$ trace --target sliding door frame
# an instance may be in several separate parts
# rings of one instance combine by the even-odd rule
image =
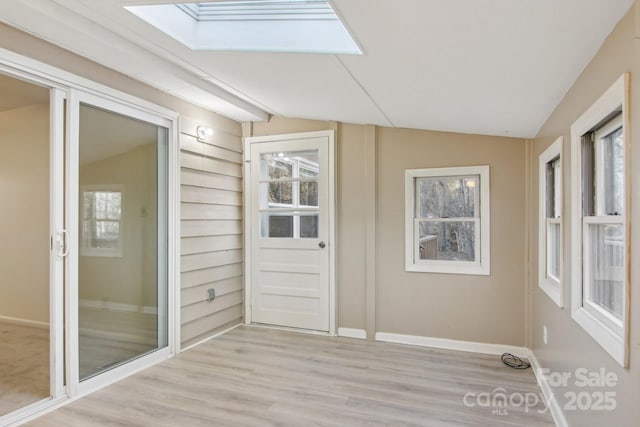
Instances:
[[[68,133],[66,143],[67,162],[66,199],[66,224],[68,224],[69,248],[67,276],[67,300],[68,328],[67,341],[68,345],[67,358],[68,391],[71,396],[85,395],[130,375],[139,370],[175,355],[174,340],[170,326],[175,320],[174,301],[176,281],[168,279],[175,276],[175,266],[168,266],[172,258],[177,258],[177,240],[175,234],[167,230],[168,246],[166,265],[168,276],[158,273],[158,281],[167,276],[166,296],[159,292],[159,301],[167,301],[167,345],[113,368],[82,381],[79,377],[79,280],[78,276],[80,251],[78,230],[80,222],[79,213],[79,156],[80,144],[79,135],[80,123],[79,118],[81,105],[94,107],[105,111],[167,129],[167,149],[176,145],[171,136],[174,125],[171,119],[141,109],[129,103],[71,88],[67,108],[67,129]],[[168,227],[176,221],[175,212],[166,212]],[[171,193],[171,177],[167,176],[168,192]],[[163,202],[167,198],[161,195],[157,202]],[[158,310],[158,325],[162,312]],[[166,203],[166,209],[170,210],[171,203]],[[162,266],[162,260],[158,259],[158,267]],[[158,213],[160,219],[163,214],[159,208]],[[168,164],[166,173],[170,174],[170,169]],[[164,155],[157,160],[165,159]]]
[[[175,355],[180,351],[180,291],[179,252],[180,227],[179,204],[179,117],[176,112],[22,55],[0,48],[0,73],[51,89],[51,119],[50,144],[51,184],[50,197],[51,206],[50,225],[51,245],[50,268],[51,376],[51,397],[0,417],[0,425],[11,425],[25,422],[145,368]],[[77,338],[74,346],[72,336],[78,334],[77,290],[78,244],[76,231],[78,223],[68,222],[72,219],[78,222],[78,211],[69,209],[69,201],[73,197],[66,197],[72,185],[70,177],[65,175],[73,164],[77,165],[78,148],[70,146],[73,139],[78,140],[78,128],[77,115],[70,114],[80,100],[89,98],[119,106],[121,110],[154,117],[154,121],[161,121],[168,130],[167,139],[167,257],[167,329],[168,342],[165,348],[97,376],[81,386],[78,380],[78,365]],[[72,281],[71,271],[75,271],[75,286]],[[74,176],[76,185],[78,177],[77,169]],[[66,103],[66,124],[64,122]],[[73,204],[77,207],[77,199]]]

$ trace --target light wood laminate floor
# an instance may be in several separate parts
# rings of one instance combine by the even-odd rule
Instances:
[[[503,365],[498,357],[342,338],[316,336],[276,330],[243,326],[71,404],[32,422],[33,426],[291,426],[384,426],[553,426],[553,421],[542,403],[526,411],[523,406],[502,408],[500,415],[491,408],[465,405],[463,400],[466,393],[493,393],[497,389],[508,393],[539,393],[532,370],[514,370]],[[467,402],[477,402],[472,396]]]

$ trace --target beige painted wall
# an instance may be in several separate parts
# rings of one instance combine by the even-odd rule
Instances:
[[[0,192],[0,304],[0,316],[4,316],[40,322],[49,322],[49,140],[49,105],[36,105],[19,109],[0,112]]]
[[[373,175],[367,172],[367,126],[293,119],[273,118],[270,123],[254,123],[250,135],[258,136],[331,129],[337,130],[337,249],[338,327],[366,329],[371,338],[374,331],[503,344],[524,345],[524,182],[525,147],[524,140],[375,127],[377,143],[377,221],[375,227],[377,237],[376,260],[367,259],[367,188]],[[477,276],[412,273],[404,272],[404,170],[411,168],[480,165],[491,165],[492,243],[492,276]],[[367,279],[367,267],[375,265],[377,276],[377,287]],[[377,307],[366,303],[371,292],[377,293]],[[367,316],[373,316],[377,319],[377,327],[367,325]]]
[[[524,206],[524,141],[519,139],[445,133],[403,129],[379,128],[377,133],[378,145],[378,301],[377,305],[378,331],[385,332],[501,344],[518,345],[524,344]],[[490,165],[491,241],[491,276],[424,273],[409,273],[404,271],[404,172],[408,168]]]
[[[632,71],[632,165],[633,199],[640,200],[640,150],[636,150],[640,131],[640,89],[637,83],[640,75],[639,54],[640,42],[637,38],[640,20],[636,20],[637,5],[623,19],[541,129],[532,147],[530,183],[532,187],[531,212],[538,212],[538,156],[559,136],[564,136],[563,160],[564,188],[564,227],[563,276],[565,308],[559,309],[537,286],[537,218],[533,217],[530,226],[530,235],[534,237],[530,243],[531,264],[530,287],[532,307],[531,331],[532,339],[531,346],[542,366],[552,371],[574,373],[577,368],[585,368],[594,372],[602,368],[610,372],[615,372],[619,379],[617,387],[610,390],[616,392],[617,409],[613,412],[585,411],[566,411],[565,414],[571,426],[622,426],[635,425],[640,418],[640,407],[637,402],[640,391],[640,320],[640,293],[635,289],[640,281],[640,269],[632,262],[630,369],[623,369],[570,316],[571,279],[570,262],[571,258],[570,199],[570,126],[619,76],[628,71]],[[640,229],[633,225],[631,238],[632,246],[632,256],[635,261],[640,247]],[[633,203],[631,224],[640,224],[640,209]],[[543,344],[542,334],[543,324],[548,327],[548,345]],[[562,406],[565,401],[562,395],[567,389],[561,388],[555,391]],[[577,393],[586,390],[575,387],[568,387]]]

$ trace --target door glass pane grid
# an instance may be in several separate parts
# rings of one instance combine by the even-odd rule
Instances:
[[[261,175],[259,208],[261,219],[261,237],[266,238],[317,238],[319,234],[318,226],[319,206],[319,157],[318,150],[265,153],[261,154],[260,159]]]

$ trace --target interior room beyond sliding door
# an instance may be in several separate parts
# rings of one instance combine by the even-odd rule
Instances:
[[[50,381],[51,373],[50,344],[50,193],[50,90],[0,73],[0,243],[0,348],[0,417],[51,396]]]
[[[167,143],[168,133],[167,128],[119,113],[81,103],[79,108],[78,197],[78,313],[79,381],[84,380],[167,346]]]

